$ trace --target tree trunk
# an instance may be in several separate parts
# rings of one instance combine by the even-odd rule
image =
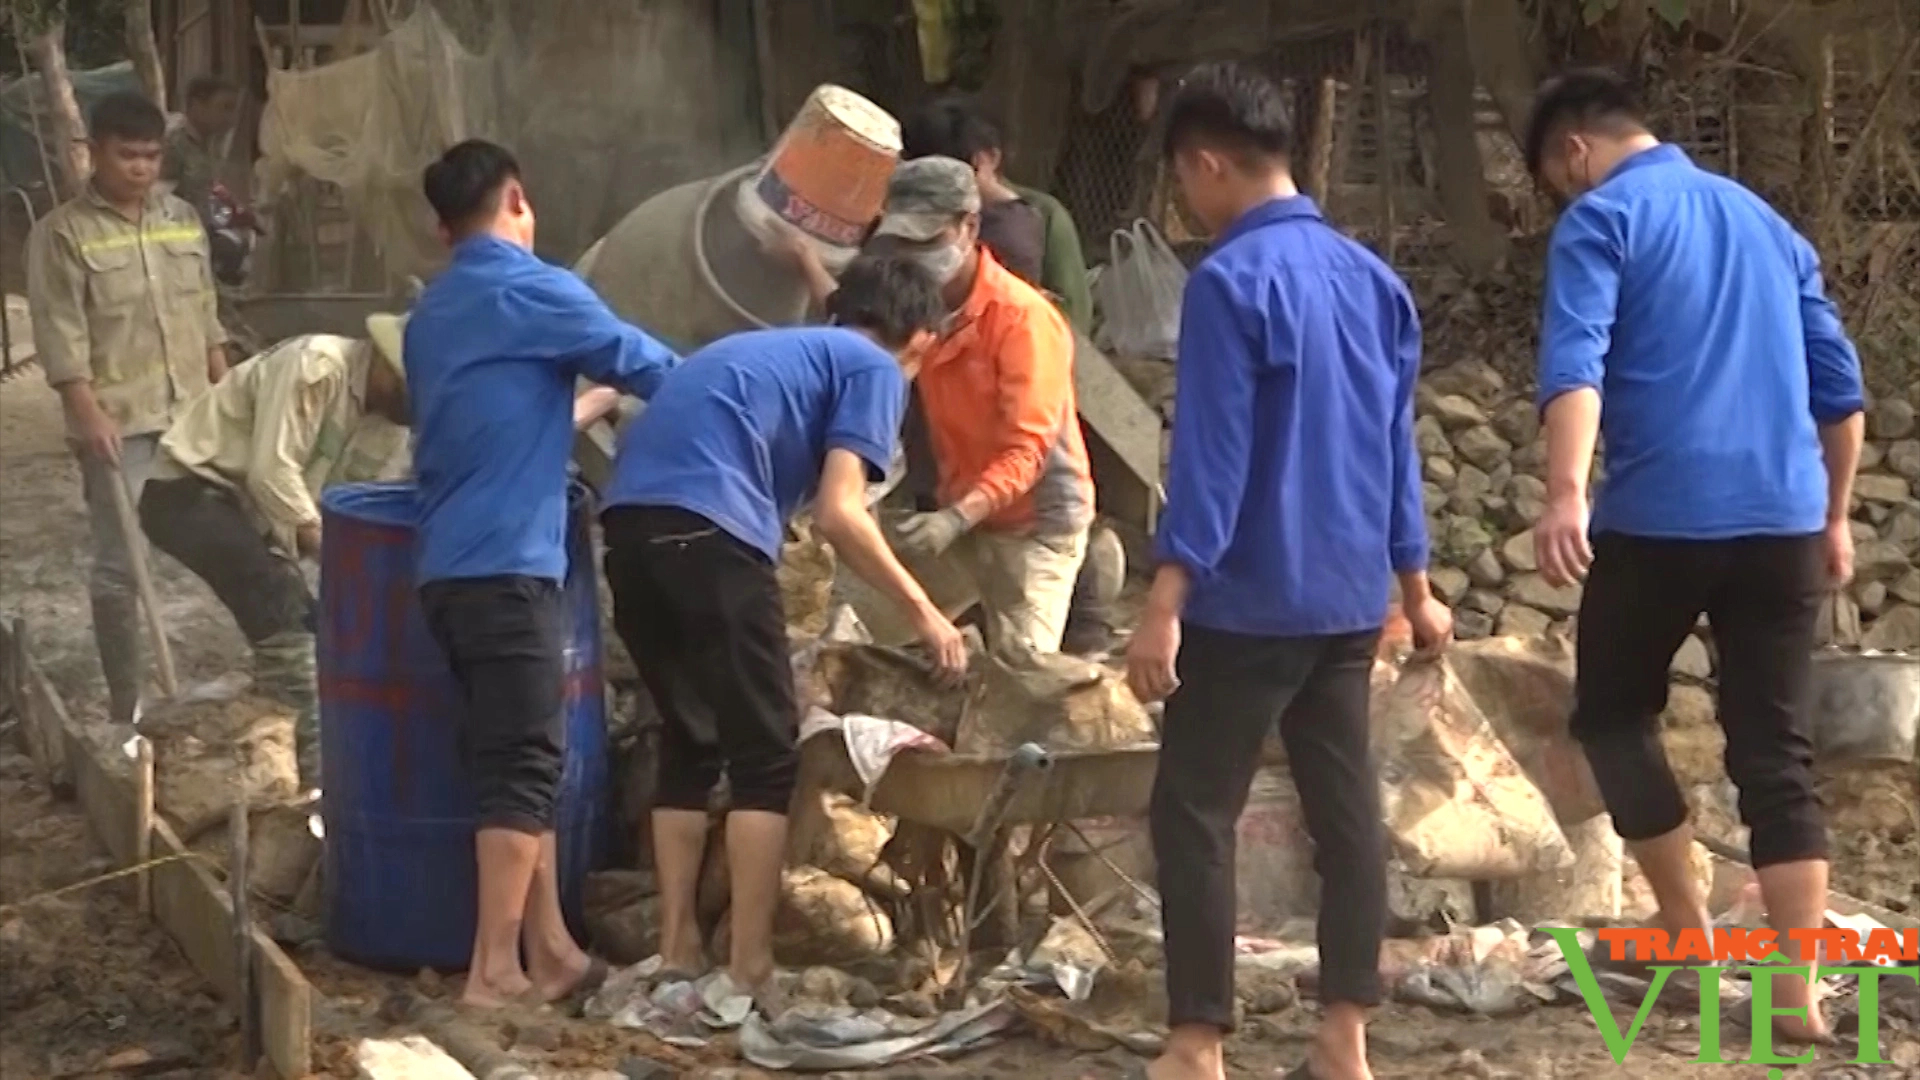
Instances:
[[[155,35],[151,0],[126,0],[125,21],[126,47],[133,66],[147,95],[164,111],[167,107],[166,81]]]
[[[1530,20],[1516,0],[1464,0],[1466,39],[1476,76],[1494,100],[1516,142],[1523,142],[1538,78],[1538,66],[1535,48],[1529,44]],[[1644,11],[1644,4],[1630,3],[1626,6]]]
[[[1483,158],[1478,143],[1475,94],[1477,82],[1470,58],[1468,25],[1463,12],[1457,10],[1438,21],[1430,41],[1429,82],[1434,131],[1434,152],[1437,184],[1453,246],[1463,268],[1474,274],[1492,269],[1506,253],[1507,235],[1489,211]]]
[[[54,18],[37,28],[37,32],[30,35],[22,33],[31,63],[42,78],[47,120],[46,130],[40,133],[43,140],[43,151],[57,163],[59,194],[62,200],[77,197],[91,173],[90,155],[86,141],[86,131],[68,69],[64,44],[64,19]],[[16,10],[16,31],[25,31],[24,21]]]

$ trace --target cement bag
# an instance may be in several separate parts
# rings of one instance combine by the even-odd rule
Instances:
[[[1096,342],[1104,351],[1125,356],[1173,359],[1177,351],[1182,295],[1189,272],[1158,231],[1146,220],[1136,220],[1130,227],[1117,230],[1110,237],[1110,258],[1092,287],[1102,318]]]
[[[1522,770],[1445,660],[1408,664],[1387,698],[1381,722],[1376,726],[1384,816],[1398,855],[1415,876],[1493,880],[1557,871],[1570,865],[1575,857],[1547,799]]]
[[[1547,798],[1563,828],[1574,826],[1604,813],[1606,809],[1582,747],[1569,730],[1574,697],[1574,659],[1572,647],[1564,638],[1552,637],[1503,637],[1458,643],[1448,651],[1448,663],[1522,769]]]

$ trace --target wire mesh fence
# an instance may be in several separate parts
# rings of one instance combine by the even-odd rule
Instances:
[[[1466,197],[1442,178],[1460,148],[1435,112],[1458,114],[1458,103],[1436,98],[1434,55],[1393,27],[1286,44],[1252,61],[1276,80],[1295,106],[1297,180],[1320,200],[1334,222],[1381,253],[1416,288],[1434,344],[1494,359],[1511,376],[1530,378],[1541,260],[1554,215],[1526,173],[1510,122],[1483,91],[1473,101],[1472,141],[1481,174]],[[1785,213],[1822,250],[1828,284],[1867,360],[1869,382],[1877,393],[1912,394],[1920,377],[1920,134],[1920,65],[1912,43],[1920,29],[1881,28],[1825,39],[1816,80],[1744,54],[1648,73],[1646,88],[1656,130],[1705,167],[1738,178]],[[1100,112],[1075,118],[1052,177],[1054,191],[1076,216],[1091,259],[1106,259],[1108,233],[1141,216],[1157,222],[1188,258],[1205,249],[1177,213],[1142,110],[1125,96]],[[1463,249],[1463,227],[1490,229],[1499,255],[1491,271]]]

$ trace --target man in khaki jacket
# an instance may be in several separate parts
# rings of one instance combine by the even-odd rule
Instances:
[[[319,785],[313,596],[297,560],[317,557],[322,539],[317,496],[332,483],[391,477],[406,470],[400,459],[408,413],[398,317],[378,314],[368,320],[369,341],[316,333],[288,340],[240,367],[185,409],[165,436],[139,506],[141,526],[154,545],[200,576],[232,614],[253,651],[255,689],[296,709],[295,737],[303,788]]]
[[[93,537],[90,591],[94,628],[114,721],[128,724],[136,715],[143,673],[137,603],[126,536],[115,504],[114,485],[123,484],[135,502],[153,463],[160,436],[181,408],[223,376],[226,365],[206,235],[192,207],[157,190],[166,120],[156,105],[134,93],[102,98],[90,117],[93,175],[85,193],[57,208],[35,226],[29,242],[28,287],[36,349],[49,382],[60,394],[80,466]]]

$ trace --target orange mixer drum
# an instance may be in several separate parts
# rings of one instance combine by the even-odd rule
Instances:
[[[841,249],[857,248],[883,209],[888,182],[902,149],[900,125],[891,114],[858,93],[831,84],[817,87],[775,145],[752,190],[774,214],[822,244]]]

